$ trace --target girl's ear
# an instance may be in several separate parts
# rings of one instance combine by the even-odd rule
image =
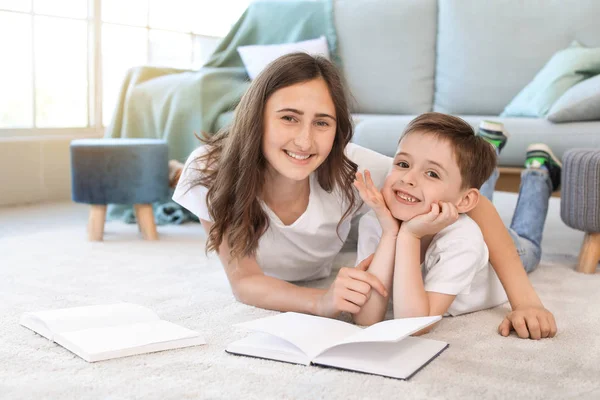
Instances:
[[[457,205],[457,209],[459,213],[466,213],[470,211],[475,208],[479,201],[480,193],[478,189],[471,188],[466,191],[462,196]]]

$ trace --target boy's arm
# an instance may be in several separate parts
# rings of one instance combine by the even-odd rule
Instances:
[[[425,291],[421,273],[420,252],[421,254],[421,239],[401,228],[397,239],[395,264],[393,282],[393,302],[394,318],[405,318],[423,316],[429,315],[429,301]]]
[[[396,254],[393,283],[393,294],[394,318],[400,318],[435,315],[443,315],[454,299],[456,295],[447,295],[439,293],[426,292],[421,273],[421,240],[424,236],[433,235],[455,222],[458,218],[458,212],[454,204],[441,202],[440,205],[434,203],[430,212],[416,217],[402,224],[399,231],[396,247]]]
[[[519,257],[512,239],[493,204],[486,198],[481,196],[478,205],[472,210],[468,214],[480,227],[489,250],[490,261],[506,292],[513,311],[506,316],[498,328],[498,333],[507,337],[512,329],[516,331],[519,337],[537,339],[545,337],[553,337],[557,330],[556,323],[551,312],[544,308],[542,303],[528,279],[527,275]]]
[[[371,290],[369,297],[358,313],[354,314],[354,322],[360,325],[370,325],[382,321],[386,313],[392,282],[396,241],[399,226],[399,222],[391,214],[380,191],[372,181],[369,170],[365,170],[364,179],[361,173],[357,173],[355,184],[363,201],[372,208],[376,218],[369,214],[364,215],[359,222],[359,253],[364,244],[369,242],[376,236],[378,240],[378,245],[368,271],[382,282],[388,294],[387,296],[383,296]]]
[[[375,291],[371,291],[370,297],[358,313],[354,314],[354,323],[361,325],[370,325],[382,321],[386,313],[389,300],[389,292],[391,294],[396,242],[396,235],[383,233],[379,242],[373,259],[369,267],[368,271],[382,282],[388,294],[384,297]],[[361,239],[361,233],[359,227],[359,242]],[[369,216],[366,214],[364,218]]]
[[[396,258],[393,282],[393,296],[394,318],[405,318],[438,315],[444,315],[454,300],[456,295],[433,292],[427,292],[422,278],[420,258],[421,248],[421,240],[412,234],[401,229],[397,239],[396,252]],[[417,332],[420,334],[428,332],[433,326]]]

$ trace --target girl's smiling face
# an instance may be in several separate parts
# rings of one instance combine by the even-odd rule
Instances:
[[[309,81],[293,85],[280,89],[273,93],[266,103],[264,118],[264,132],[262,140],[262,152],[268,162],[268,168],[270,172],[295,181],[303,181],[326,160],[332,148],[336,133],[336,118],[335,107],[326,82],[322,79],[314,79]]]

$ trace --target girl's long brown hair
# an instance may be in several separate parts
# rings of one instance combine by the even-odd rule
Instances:
[[[358,166],[345,156],[344,150],[354,133],[343,83],[335,66],[327,59],[302,53],[296,53],[283,56],[274,61],[253,81],[237,107],[232,125],[211,137],[203,136],[208,151],[195,160],[200,166],[198,179],[192,181],[190,187],[201,185],[208,188],[207,203],[209,214],[214,222],[208,236],[206,251],[217,251],[226,237],[232,258],[255,255],[260,237],[268,229],[269,221],[258,200],[263,188],[267,162],[261,149],[264,124],[265,105],[272,94],[278,90],[296,84],[320,78],[326,82],[335,107],[337,123],[335,138],[330,154],[316,171],[320,186],[329,193],[338,187],[348,207],[338,225],[357,207],[358,200],[352,184]]]

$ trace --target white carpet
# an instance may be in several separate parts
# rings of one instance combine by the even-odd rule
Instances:
[[[563,226],[559,216],[558,200],[553,199],[545,235],[543,264],[530,277],[546,306],[554,312],[559,326],[559,335],[552,340],[534,341],[499,337],[496,328],[507,306],[446,320],[428,337],[449,341],[450,347],[409,381],[404,381],[316,367],[306,367],[229,355],[224,352],[224,346],[246,334],[233,328],[232,324],[273,314],[235,302],[216,256],[204,257],[202,228],[196,224],[160,227],[161,241],[144,243],[138,236],[137,227],[116,223],[108,224],[105,243],[88,243],[85,236],[86,208],[72,205],[55,205],[0,209],[0,399],[158,398],[163,399],[201,398],[335,398],[410,399],[433,398],[518,398],[529,399],[600,398],[600,275],[586,276],[573,271],[583,234]],[[136,303],[152,308],[163,318],[201,332],[209,343],[203,346],[89,364],[62,348],[18,325],[18,317],[25,311],[114,302],[120,300]],[[515,195],[498,194],[495,203],[508,221],[515,203]],[[355,255],[351,253],[342,253],[338,264],[351,264]]]

